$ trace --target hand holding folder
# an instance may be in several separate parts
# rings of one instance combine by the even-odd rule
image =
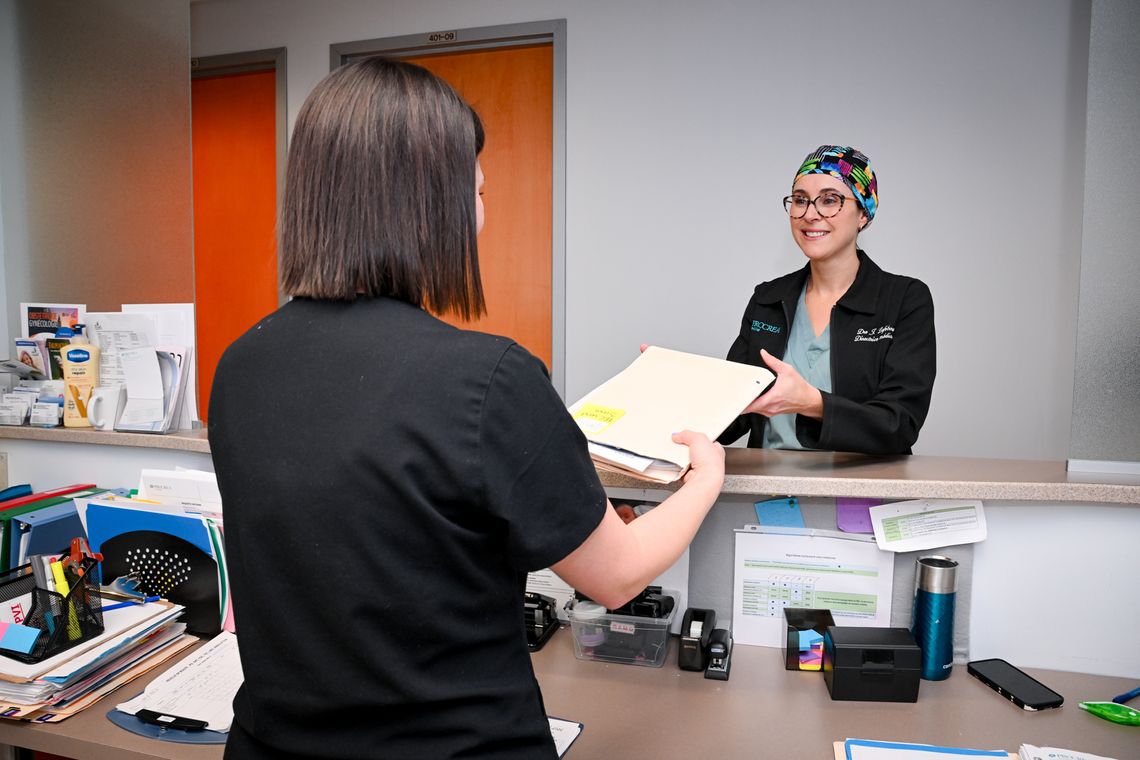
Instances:
[[[713,439],[726,429],[748,404],[767,389],[775,379],[775,374],[764,368],[650,346],[627,368],[589,393],[570,407],[570,412],[590,443],[591,456],[599,466],[659,482],[672,482],[679,479],[691,465],[688,447],[672,441],[672,434],[687,429],[702,433]]]

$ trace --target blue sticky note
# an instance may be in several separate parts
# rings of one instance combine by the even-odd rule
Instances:
[[[0,648],[6,649],[26,654],[32,651],[41,632],[39,629],[17,624],[0,623]]]
[[[806,528],[798,501],[795,497],[787,497],[768,500],[754,503],[758,522],[763,526],[776,527]]]

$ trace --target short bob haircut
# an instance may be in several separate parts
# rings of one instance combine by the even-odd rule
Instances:
[[[484,138],[478,114],[445,82],[419,66],[373,56],[336,69],[317,85],[300,110],[289,149],[280,225],[281,286],[286,295],[342,301],[381,296],[396,298],[440,313],[451,311],[467,320],[486,312],[477,258],[475,195],[475,162]]]

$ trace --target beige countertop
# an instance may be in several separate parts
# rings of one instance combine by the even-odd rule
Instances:
[[[925,498],[959,498],[1004,501],[1140,504],[1140,476],[1067,472],[1064,461],[1013,460],[920,455],[883,457],[827,452],[800,452],[731,448],[726,451],[726,475],[723,491],[724,495],[791,494],[802,496],[841,496],[898,499]],[[85,429],[50,429],[0,426],[0,438],[53,442],[152,448],[209,454],[206,429],[159,435],[97,431]],[[610,488],[668,491],[676,488],[600,470],[601,483]]]
[[[801,452],[731,448],[726,451],[726,479],[721,493],[746,495],[761,494],[809,496],[839,496],[899,499],[926,498],[950,498],[1039,502],[1072,502],[1140,504],[1140,476],[1067,472],[1065,462],[949,457],[921,455],[886,457],[827,452]],[[606,487],[657,490],[673,490],[669,487],[610,472],[600,472],[602,482]]]

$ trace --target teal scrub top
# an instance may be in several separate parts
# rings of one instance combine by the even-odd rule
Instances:
[[[806,381],[821,391],[832,392],[832,381],[830,367],[830,323],[819,336],[815,336],[810,318],[806,311],[805,298],[806,284],[800,294],[783,361],[792,365]],[[804,449],[796,434],[796,414],[784,414],[771,417],[763,435],[763,447],[781,449]]]

